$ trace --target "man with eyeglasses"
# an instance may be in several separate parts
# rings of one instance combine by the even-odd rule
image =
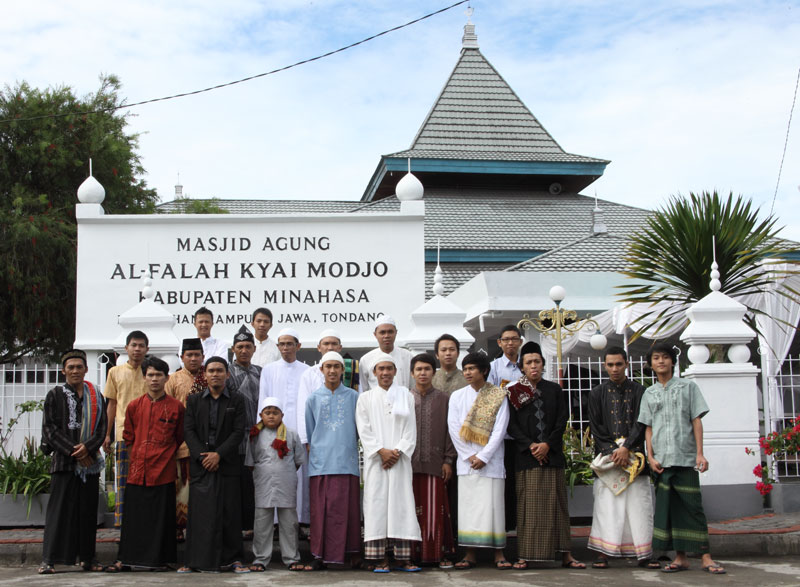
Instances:
[[[301,347],[298,332],[292,328],[283,328],[277,338],[277,345],[281,356],[279,360],[269,363],[262,369],[259,388],[259,406],[266,397],[278,398],[283,407],[283,423],[289,428],[297,432],[301,425],[300,420],[305,418],[305,405],[299,405],[298,396],[301,380],[303,375],[310,367],[297,359],[297,353]],[[297,511],[299,524],[310,524],[310,508],[308,500],[307,483],[303,483],[303,479],[307,476],[307,463],[298,470]],[[306,425],[303,420],[302,426]]]
[[[522,374],[518,366],[519,352],[522,341],[520,329],[513,325],[506,325],[502,330],[497,342],[503,353],[502,355],[491,362],[491,371],[488,380],[488,382],[496,386],[504,386],[518,380]]]

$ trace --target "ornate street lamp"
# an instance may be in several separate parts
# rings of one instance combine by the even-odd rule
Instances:
[[[569,310],[562,308],[560,304],[566,296],[566,291],[562,286],[556,285],[550,289],[549,296],[556,304],[555,308],[540,311],[537,318],[531,318],[529,314],[524,314],[523,319],[518,322],[517,327],[526,331],[531,327],[545,335],[556,340],[558,377],[561,377],[562,349],[562,342],[567,335],[575,334],[586,326],[591,327],[596,333],[590,338],[590,344],[593,349],[598,350],[605,348],[607,341],[606,337],[600,332],[599,325],[588,313],[585,318],[579,319],[575,310]]]

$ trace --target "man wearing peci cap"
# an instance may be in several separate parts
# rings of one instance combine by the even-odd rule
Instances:
[[[255,496],[252,470],[245,465],[245,460],[248,441],[247,435],[251,427],[258,419],[257,407],[258,405],[261,368],[251,362],[255,352],[254,336],[246,326],[242,325],[233,340],[233,347],[234,359],[229,368],[230,375],[225,385],[232,391],[238,392],[244,398],[245,412],[244,433],[239,449],[239,456],[241,468],[241,498],[243,535],[245,539],[251,539],[253,535],[255,506]]]
[[[284,328],[279,332],[277,340],[281,358],[277,361],[268,364],[262,369],[259,390],[259,401],[267,397],[278,397],[283,407],[283,422],[290,428],[296,431],[300,428],[299,420],[304,417],[304,407],[299,404],[298,395],[301,378],[309,366],[302,362],[297,360],[297,353],[301,346],[299,339],[299,334],[294,328]],[[298,477],[297,508],[298,519],[300,524],[309,524],[310,518],[307,488],[309,484],[302,482],[307,475],[307,465],[303,465],[297,472]]]
[[[67,380],[64,386],[56,386],[47,393],[44,404],[42,426],[42,448],[46,454],[52,454],[50,469],[51,481],[50,498],[47,506],[43,544],[43,560],[38,574],[53,574],[55,564],[74,565],[77,557],[85,571],[103,571],[104,567],[95,560],[99,473],[104,469],[104,460],[99,451],[105,438],[107,419],[103,397],[92,384],[84,380],[87,370],[86,354],[83,350],[71,349],[61,355],[62,372]]]
[[[378,383],[374,370],[377,358],[385,354],[390,355],[394,360],[396,367],[395,383],[407,388],[411,385],[410,363],[413,356],[411,352],[405,349],[395,346],[397,334],[396,322],[390,315],[380,315],[375,322],[374,335],[380,346],[365,354],[360,360],[360,370],[363,376],[360,382],[362,392],[377,387]]]
[[[308,438],[310,490],[311,538],[311,552],[315,559],[310,568],[316,570],[323,568],[326,563],[344,564],[349,555],[351,566],[358,566],[361,542],[360,523],[360,480],[358,442],[355,417],[358,393],[342,383],[344,360],[338,352],[328,351],[321,358],[319,368],[325,382],[311,393],[305,405],[305,428]]]
[[[204,391],[207,386],[203,364],[203,352],[202,341],[198,338],[184,338],[182,343],[180,356],[183,366],[170,376],[165,385],[167,395],[179,400],[185,409],[188,396]],[[183,541],[187,521],[188,509],[190,466],[189,468],[189,449],[184,441],[178,449],[176,457],[177,465],[176,496],[176,528],[178,541]]]

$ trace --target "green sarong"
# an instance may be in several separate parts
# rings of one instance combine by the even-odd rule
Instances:
[[[709,549],[707,521],[703,510],[698,471],[689,467],[668,467],[660,474],[653,474],[654,483],[656,488],[653,539],[653,550],[669,551],[673,550],[697,553],[707,553]]]

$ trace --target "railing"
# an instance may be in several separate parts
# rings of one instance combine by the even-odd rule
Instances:
[[[783,402],[783,413],[774,415],[774,427],[778,432],[785,427],[791,426],[790,422],[800,413],[800,356],[786,358],[776,380],[777,387],[782,396]],[[800,455],[791,456],[774,460],[775,471],[779,478],[800,478]]]

